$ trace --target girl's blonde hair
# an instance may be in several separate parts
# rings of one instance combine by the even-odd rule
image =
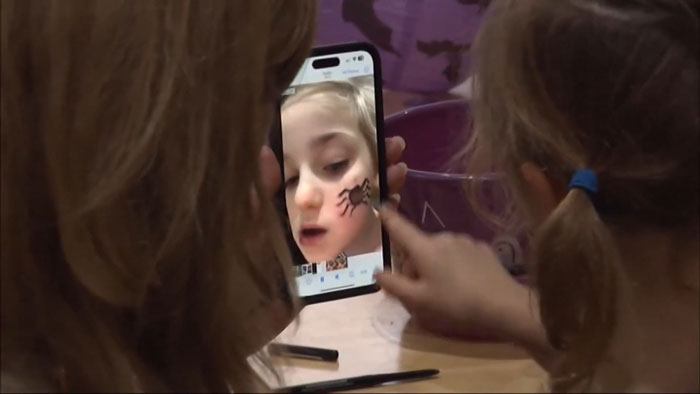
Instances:
[[[2,367],[29,382],[45,382],[47,390],[78,391],[248,391],[264,387],[246,360],[252,342],[262,340],[250,315],[262,305],[280,297],[280,285],[289,279],[289,254],[270,201],[251,201],[267,193],[261,180],[258,153],[266,137],[276,100],[291,81],[310,49],[316,9],[313,1],[262,0],[248,1],[154,1],[2,0],[2,263]],[[247,252],[247,242],[265,233],[274,247],[269,256]],[[258,202],[257,215],[249,208]]]
[[[566,355],[553,373],[554,390],[568,389],[592,376],[606,349],[615,324],[617,292],[621,262],[614,236],[646,227],[697,237],[699,192],[698,145],[700,132],[698,66],[698,1],[692,0],[499,0],[494,1],[478,38],[475,53],[475,134],[473,162],[478,165],[505,170],[518,200],[528,204],[519,166],[528,161],[540,166],[552,181],[564,187],[576,169],[589,168],[598,174],[599,193],[592,199],[579,189],[570,190],[535,235],[535,280],[539,295],[541,315],[551,343]]]
[[[310,97],[318,95],[325,95],[330,98],[329,104],[335,104],[335,108],[343,110],[350,109],[358,120],[358,128],[370,151],[375,169],[375,174],[378,170],[376,120],[374,77],[367,77],[357,77],[342,81],[331,81],[305,85],[295,87],[295,93],[287,98],[282,105],[283,110],[288,107]]]

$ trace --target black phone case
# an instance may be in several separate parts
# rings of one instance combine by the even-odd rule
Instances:
[[[385,148],[381,63],[379,54],[375,47],[369,43],[359,42],[313,48],[309,57],[322,56],[364,50],[371,55],[373,62],[373,71],[375,94],[375,100],[377,143],[379,171],[380,201],[384,202],[387,198],[386,159]],[[308,263],[293,239],[290,229],[286,207],[284,190],[280,189],[275,196],[275,204],[284,228],[294,264],[296,266]],[[376,292],[380,288],[375,284],[330,292],[301,298],[304,304],[310,304],[346,298]],[[273,127],[269,137],[270,145],[280,165],[280,170],[283,174],[283,151],[279,105],[277,105]],[[386,232],[382,226],[382,243],[383,265],[385,270],[391,270],[391,256],[389,238]]]

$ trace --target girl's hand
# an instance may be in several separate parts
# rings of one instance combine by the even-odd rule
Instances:
[[[385,227],[392,239],[392,247],[400,250],[403,256],[401,262],[411,276],[388,273],[381,273],[376,276],[377,282],[387,293],[399,299],[421,326],[444,335],[459,336],[478,334],[495,335],[504,339],[513,339],[522,333],[510,331],[519,327],[526,329],[518,319],[537,323],[530,308],[530,291],[515,281],[503,267],[489,245],[475,240],[467,236],[448,233],[427,235],[393,211],[383,208],[381,214]]]

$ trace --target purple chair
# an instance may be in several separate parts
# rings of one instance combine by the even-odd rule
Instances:
[[[502,175],[494,173],[477,176],[464,174],[463,160],[458,159],[467,143],[471,132],[471,117],[468,103],[463,100],[451,100],[412,108],[385,118],[385,136],[402,136],[406,142],[406,149],[402,158],[409,167],[405,186],[402,192],[400,210],[406,217],[426,232],[447,231],[466,234],[491,244],[497,252],[502,263],[512,274],[519,275],[524,272],[523,257],[523,237],[505,228],[500,228],[483,219],[476,211],[465,189],[467,185],[472,188],[482,210],[494,213],[503,212],[507,202]]]

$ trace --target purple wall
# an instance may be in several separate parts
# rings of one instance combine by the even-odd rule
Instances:
[[[385,87],[395,90],[424,93],[444,93],[467,78],[470,67],[470,49],[484,11],[483,0],[320,0],[317,39],[317,45],[328,45],[341,42],[370,41],[380,50]]]

